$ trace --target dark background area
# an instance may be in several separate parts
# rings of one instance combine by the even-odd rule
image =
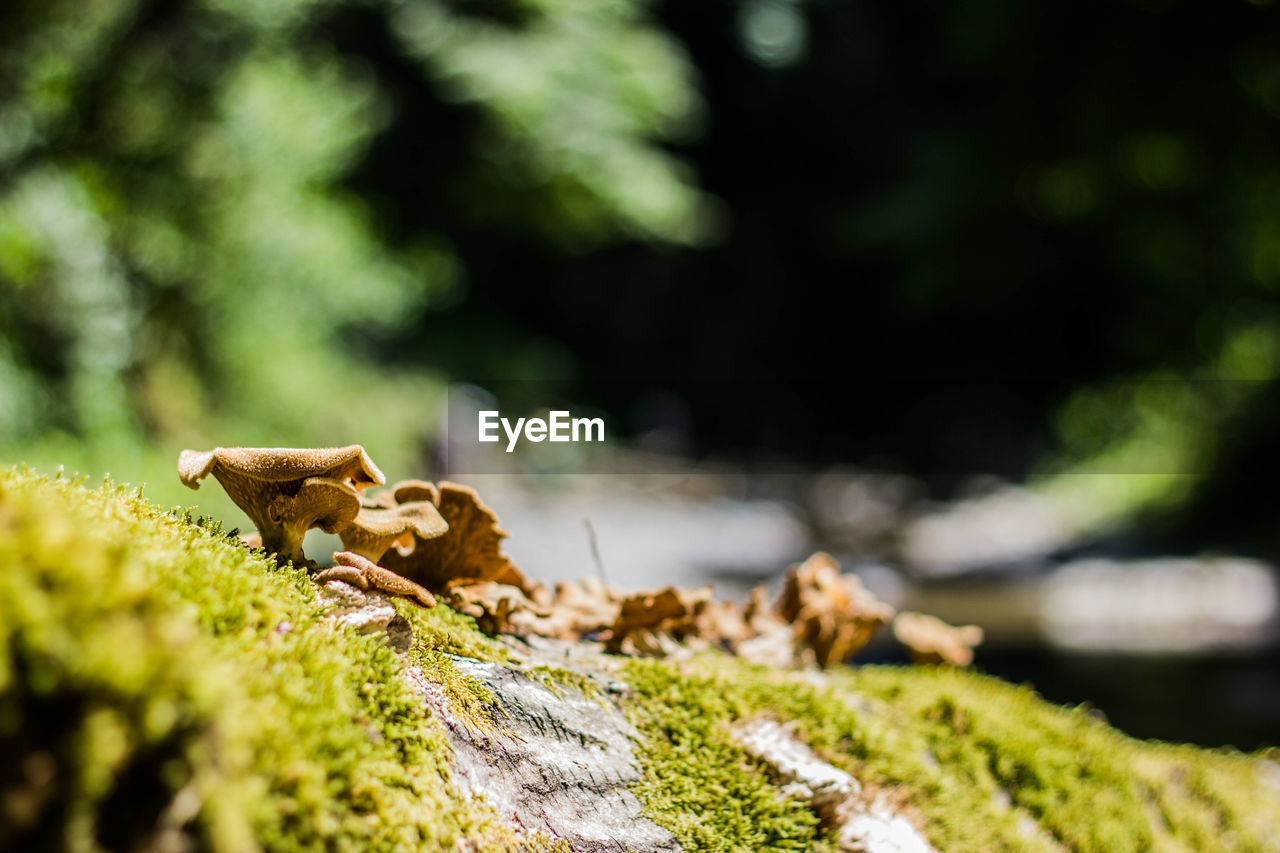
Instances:
[[[637,379],[723,390],[726,385],[772,386],[775,397],[723,400],[712,391],[685,390],[698,450],[711,453],[738,442],[732,429],[788,411],[824,413],[759,436],[756,447],[819,464],[865,458],[922,475],[983,472],[1022,476],[1054,438],[1046,417],[1080,384],[1167,370],[1183,376],[1207,365],[1236,328],[1276,316],[1275,288],[1252,274],[1255,217],[1276,215],[1264,188],[1278,176],[1275,144],[1280,82],[1272,11],[1242,2],[1207,11],[1188,3],[1052,4],[965,2],[927,11],[890,3],[796,3],[808,29],[804,54],[786,68],[762,66],[742,44],[743,3],[657,4],[653,14],[688,47],[708,106],[702,135],[676,147],[721,204],[720,240],[707,248],[658,248],[631,243],[570,258],[511,230],[448,219],[449,202],[428,203],[457,167],[446,154],[428,170],[407,168],[426,127],[465,127],[465,117],[434,103],[413,77],[395,78],[400,103],[414,104],[353,179],[358,187],[391,200],[406,226],[448,232],[470,270],[467,297],[383,346],[387,357],[424,357],[462,377],[510,376],[498,353],[509,334],[551,338],[567,348],[580,395],[626,419]],[[1265,377],[1195,502],[1162,532],[1182,542],[1212,540],[1275,549],[1267,487],[1276,469],[1272,391]],[[386,51],[377,20],[336,26],[343,49],[376,57]],[[924,411],[913,405],[914,387],[894,388],[896,378],[926,384]],[[954,436],[992,436],[984,451]],[[950,382],[955,405],[942,405]]]
[[[1161,475],[1168,488],[1106,504],[1115,517],[1073,548],[1121,556],[1224,552],[1280,561],[1274,490],[1280,464],[1280,14],[1271,3],[957,1],[947,4],[773,0],[591,4],[488,0],[186,2],[19,0],[0,9],[0,458],[157,483],[156,500],[181,501],[171,462],[183,446],[365,444],[385,468],[428,473],[445,380],[540,382],[607,415],[625,439],[665,430],[682,458],[728,460],[756,469],[820,472],[837,465],[914,477],[934,500],[955,500],[978,474],[1026,484],[1045,474]],[[1054,700],[1095,701],[1135,734],[1253,745],[1275,741],[1273,651],[1222,662],[1060,659],[1041,652],[995,652],[979,662],[1014,680],[1030,677]],[[1206,672],[1231,675],[1218,706],[1174,714]],[[1114,699],[1141,671],[1147,696]],[[1127,442],[1138,454],[1116,461],[1105,453]]]

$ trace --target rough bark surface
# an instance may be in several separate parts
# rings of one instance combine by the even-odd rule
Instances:
[[[640,802],[628,787],[641,776],[630,744],[638,736],[623,714],[607,701],[588,697],[571,687],[552,689],[518,669],[464,658],[454,658],[459,670],[485,683],[497,697],[501,710],[495,717],[498,733],[484,734],[459,722],[449,711],[444,696],[428,682],[419,684],[429,702],[441,713],[455,749],[454,780],[469,796],[483,796],[505,821],[526,832],[541,831],[568,842],[573,851],[654,853],[681,849],[672,834],[644,816]]]
[[[527,642],[511,641],[522,663],[500,664],[451,655],[458,671],[488,686],[498,705],[490,711],[490,726],[479,728],[453,708],[443,689],[412,665],[404,671],[447,729],[454,750],[453,783],[468,797],[483,798],[509,826],[533,838],[539,834],[567,842],[573,853],[656,853],[682,850],[675,837],[644,814],[643,806],[629,787],[642,777],[632,746],[641,736],[608,696],[626,691],[626,686],[610,679],[596,644],[567,642],[531,637]],[[740,725],[732,734],[747,755],[758,761],[778,786],[778,795],[798,798],[808,804],[826,827],[838,829],[840,849],[852,853],[936,853],[915,827],[882,798],[864,795],[858,780],[820,759],[788,728],[760,718]],[[408,625],[382,593],[357,589],[339,580],[330,580],[317,594],[334,623],[365,633],[385,632],[387,643],[401,652],[413,642]],[[549,685],[538,673],[539,664],[549,664],[593,679],[601,689],[589,695],[569,685]]]

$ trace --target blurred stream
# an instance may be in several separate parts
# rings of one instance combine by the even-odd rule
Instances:
[[[618,588],[715,585],[717,597],[741,599],[757,583],[776,588],[787,566],[817,549],[828,550],[885,600],[902,609],[927,611],[955,624],[982,625],[988,637],[977,656],[978,668],[1015,683],[1030,683],[1048,699],[1070,706],[1086,704],[1131,735],[1247,749],[1280,743],[1280,589],[1275,568],[1255,560],[1210,556],[1115,559],[1064,537],[1045,508],[1020,500],[1012,487],[955,504],[923,504],[914,498],[921,492],[904,478],[849,474],[750,478],[712,474],[646,476],[560,476],[538,480],[500,475],[461,477],[501,510],[503,525],[511,534],[506,549],[529,575],[547,582],[596,574]],[[889,662],[906,659],[885,632],[857,660]]]

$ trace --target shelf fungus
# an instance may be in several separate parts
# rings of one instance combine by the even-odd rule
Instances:
[[[413,601],[425,608],[433,608],[437,601],[432,593],[414,582],[382,567],[356,553],[344,551],[333,554],[336,566],[319,572],[314,579],[316,583],[323,584],[333,580],[342,581],[363,590],[372,590]]]
[[[425,501],[435,504],[439,503],[440,490],[433,484],[427,481],[417,480],[405,480],[395,483],[391,488],[391,493],[395,504],[401,504]],[[441,486],[452,485],[443,482]]]
[[[921,613],[905,611],[898,614],[893,623],[893,631],[896,638],[907,647],[913,660],[923,664],[949,664],[963,667],[973,662],[973,648],[982,643],[983,629],[976,625],[952,626],[935,617]]]
[[[390,509],[402,504],[426,502],[436,505],[439,500],[439,490],[432,482],[414,479],[399,481],[389,487],[362,495],[362,506],[377,509]]]
[[[301,544],[307,530],[316,527],[333,534],[348,526],[360,511],[360,490],[386,480],[359,444],[338,448],[313,449],[220,447],[208,452],[184,450],[179,457],[178,470],[183,484],[198,490],[200,480],[212,474],[236,505],[244,511],[257,528],[264,548],[300,565],[308,565]]]
[[[418,541],[425,541],[444,535],[448,530],[448,525],[434,504],[426,501],[417,501],[386,508],[372,508],[366,505],[361,507],[352,522],[338,533],[345,549],[377,563],[394,546],[400,555],[406,555],[414,549]]]
[[[801,656],[812,655],[820,667],[827,668],[846,660],[867,644],[877,628],[893,619],[894,609],[875,598],[854,574],[839,574],[839,565],[829,554],[819,552],[788,570],[777,610],[783,618],[792,623],[797,653]]]
[[[428,539],[414,533],[414,547],[406,554],[391,548],[382,558],[386,567],[437,591],[445,590],[451,583],[489,581],[515,586],[531,596],[532,585],[501,550],[501,542],[509,535],[500,528],[497,515],[483,503],[472,488],[443,481],[436,486],[418,481],[397,484],[394,494],[400,506],[426,500],[434,504],[447,526],[447,532]]]

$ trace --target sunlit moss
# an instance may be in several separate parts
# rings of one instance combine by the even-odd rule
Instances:
[[[449,784],[451,751],[445,730],[403,675],[406,664],[416,665],[448,698],[455,721],[491,733],[502,726],[491,689],[459,671],[453,656],[511,663],[509,651],[443,604],[430,611],[398,605],[415,630],[415,645],[405,661],[379,640],[326,626],[307,574],[261,559],[188,511],[162,512],[129,487],[96,488],[19,473],[0,474],[0,753],[10,759],[0,773],[8,822],[0,822],[0,847],[119,849],[155,841],[154,832],[181,832],[209,850],[351,850],[454,849],[464,838],[482,850],[510,849],[516,839],[482,802],[461,799]],[[631,688],[625,706],[643,737],[636,750],[646,774],[636,789],[648,811],[691,851],[825,850],[835,843],[803,803],[784,797],[727,735],[734,720],[765,714],[796,724],[798,734],[827,760],[894,799],[940,850],[1258,849],[1280,823],[1280,796],[1262,777],[1280,770],[1257,757],[1131,740],[1086,712],[1052,707],[1030,691],[966,671],[865,667],[820,675],[759,667],[716,653],[684,661],[627,660],[619,677]],[[532,676],[554,687],[601,697],[592,680],[568,670],[534,667]],[[564,849],[540,837],[520,842],[528,849]]]
[[[502,850],[512,838],[481,805],[461,802],[448,784],[450,751],[444,730],[399,673],[402,661],[379,639],[331,630],[322,623],[311,581],[299,570],[281,569],[229,541],[213,527],[163,513],[128,490],[109,486],[96,491],[21,474],[0,477],[0,622],[0,743],[19,768],[56,766],[57,789],[22,838],[77,850],[132,846],[177,812],[179,828],[212,850],[275,849],[396,850],[419,846],[448,849],[464,836]],[[426,667],[454,696],[481,703],[487,698],[458,675],[431,643],[482,654],[487,641],[444,612],[417,620]]]
[[[744,850],[828,844],[797,806],[764,795],[763,774],[727,737],[732,722],[761,714],[796,724],[799,736],[827,760],[858,778],[866,789],[883,791],[916,820],[931,842],[940,850],[1036,850],[1257,849],[1266,845],[1280,817],[1280,794],[1262,784],[1263,762],[1255,757],[1129,739],[1082,709],[1066,709],[1047,704],[1032,691],[974,673],[947,668],[863,667],[834,671],[821,687],[802,674],[754,666],[717,653],[682,665],[659,661],[630,661],[624,671],[634,693],[628,708],[647,740],[640,751],[647,778],[637,790],[654,818],[673,831],[687,849]],[[727,791],[735,792],[733,809],[721,808]]]

